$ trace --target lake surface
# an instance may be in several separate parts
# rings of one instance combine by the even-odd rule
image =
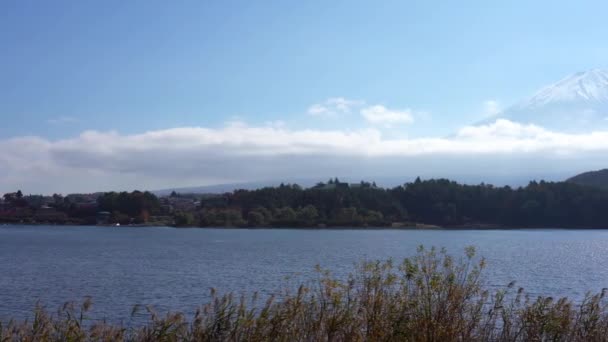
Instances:
[[[314,265],[319,264],[340,276],[353,270],[353,265],[363,259],[403,258],[412,255],[418,245],[446,247],[451,254],[460,257],[465,246],[474,245],[489,264],[485,275],[488,286],[501,287],[514,280],[529,293],[580,298],[588,291],[598,292],[608,285],[608,230],[459,230],[455,231],[377,230],[257,230],[142,228],[10,226],[0,226],[0,322],[13,317],[22,318],[30,316],[35,303],[39,300],[53,311],[67,301],[93,296],[95,318],[107,318],[112,321],[132,322],[131,311],[134,304],[152,304],[160,313],[170,309],[191,312],[207,300],[210,286],[225,291],[269,293],[304,279],[314,279]]]

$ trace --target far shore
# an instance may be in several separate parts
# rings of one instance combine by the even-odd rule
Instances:
[[[163,228],[186,229],[205,229],[228,230],[603,230],[608,229],[608,227],[583,227],[579,226],[571,227],[554,227],[532,226],[504,226],[493,224],[478,224],[447,226],[441,226],[425,224],[406,225],[368,226],[266,226],[258,226],[254,227],[242,226],[180,226],[157,224],[131,224],[125,225],[101,224],[97,225],[77,224],[29,223],[0,223],[0,227],[7,226],[34,226],[65,227],[91,227],[122,228]]]

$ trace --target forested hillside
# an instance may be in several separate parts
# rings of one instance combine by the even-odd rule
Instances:
[[[577,184],[581,185],[597,187],[602,188],[608,190],[608,169],[602,169],[604,170],[586,172],[570,178],[566,181],[568,182]]]

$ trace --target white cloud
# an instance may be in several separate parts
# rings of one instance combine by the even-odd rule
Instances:
[[[20,188],[43,192],[64,191],[89,191],[126,188],[158,188],[183,185],[195,185],[237,181],[249,181],[282,177],[320,177],[356,173],[369,180],[379,174],[392,174],[404,176],[407,171],[423,175],[434,170],[441,170],[448,176],[457,172],[477,172],[482,165],[490,165],[488,173],[503,172],[509,167],[531,168],[557,158],[562,161],[551,167],[566,169],[576,166],[580,168],[582,155],[586,157],[583,162],[605,163],[608,150],[608,131],[599,131],[586,134],[567,134],[550,131],[536,125],[525,125],[505,120],[498,120],[491,124],[463,128],[455,136],[448,138],[435,138],[397,139],[387,138],[377,129],[367,129],[354,131],[332,130],[293,130],[280,125],[251,126],[241,122],[232,122],[221,128],[187,127],[153,131],[130,135],[108,132],[87,131],[74,138],[53,141],[37,137],[25,137],[0,141],[0,190],[7,191]]]
[[[321,103],[314,104],[308,108],[308,114],[313,116],[326,117],[333,117],[344,114],[350,114],[353,108],[363,105],[364,101],[347,99],[342,97],[336,97],[334,98],[330,98]]]
[[[287,126],[286,122],[281,120],[275,120],[273,121],[266,121],[265,124],[266,126],[276,128],[283,128]]]
[[[404,110],[395,110],[389,109],[381,105],[375,105],[367,107],[361,109],[361,114],[365,119],[367,121],[372,124],[380,124],[384,125],[389,126],[396,124],[409,124],[414,122],[414,117],[412,111],[408,109]]]
[[[504,119],[499,119],[490,124],[464,127],[458,131],[457,136],[462,139],[505,139],[503,138],[511,139],[538,138],[548,134],[554,134],[534,124],[528,124],[526,125],[514,122]]]

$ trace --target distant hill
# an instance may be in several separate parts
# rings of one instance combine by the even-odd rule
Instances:
[[[541,173],[503,174],[497,173],[487,176],[483,176],[479,174],[457,175],[447,175],[439,173],[419,175],[413,174],[405,175],[402,177],[363,177],[359,178],[355,177],[337,177],[342,181],[350,183],[359,183],[361,180],[370,182],[374,181],[378,186],[385,188],[392,188],[414,180],[418,175],[425,179],[432,178],[444,178],[448,177],[460,183],[474,185],[482,182],[499,186],[508,185],[514,187],[524,186],[528,184],[530,179],[553,181],[561,181],[569,175],[561,172],[557,173],[545,172]],[[239,189],[250,190],[254,190],[266,187],[275,187],[281,184],[297,184],[305,188],[311,187],[315,185],[319,182],[326,182],[330,177],[325,178],[312,178],[284,179],[273,181],[264,181],[220,184],[214,185],[170,188],[149,191],[158,196],[168,196],[174,191],[181,194],[220,194],[230,192]]]
[[[172,188],[157,190],[152,190],[151,192],[158,196],[168,196],[174,191],[181,194],[220,194],[234,191],[239,189],[250,190],[254,190],[266,187],[274,187],[278,186],[282,183],[287,184],[298,184],[305,187],[309,187],[315,185],[318,181],[302,179],[293,179],[291,180],[268,181],[250,182],[234,183],[186,187]]]
[[[255,183],[244,183],[222,184],[203,186],[184,187],[156,190],[150,191],[158,196],[167,196],[174,191],[178,193],[185,194],[219,194],[233,191],[237,189],[241,189],[252,190],[260,188],[267,186],[272,186],[279,185],[270,182],[266,183]]]
[[[592,186],[602,188],[608,190],[608,169],[602,169],[604,170],[586,172],[575,176],[568,179],[567,182],[573,183],[581,185]]]

